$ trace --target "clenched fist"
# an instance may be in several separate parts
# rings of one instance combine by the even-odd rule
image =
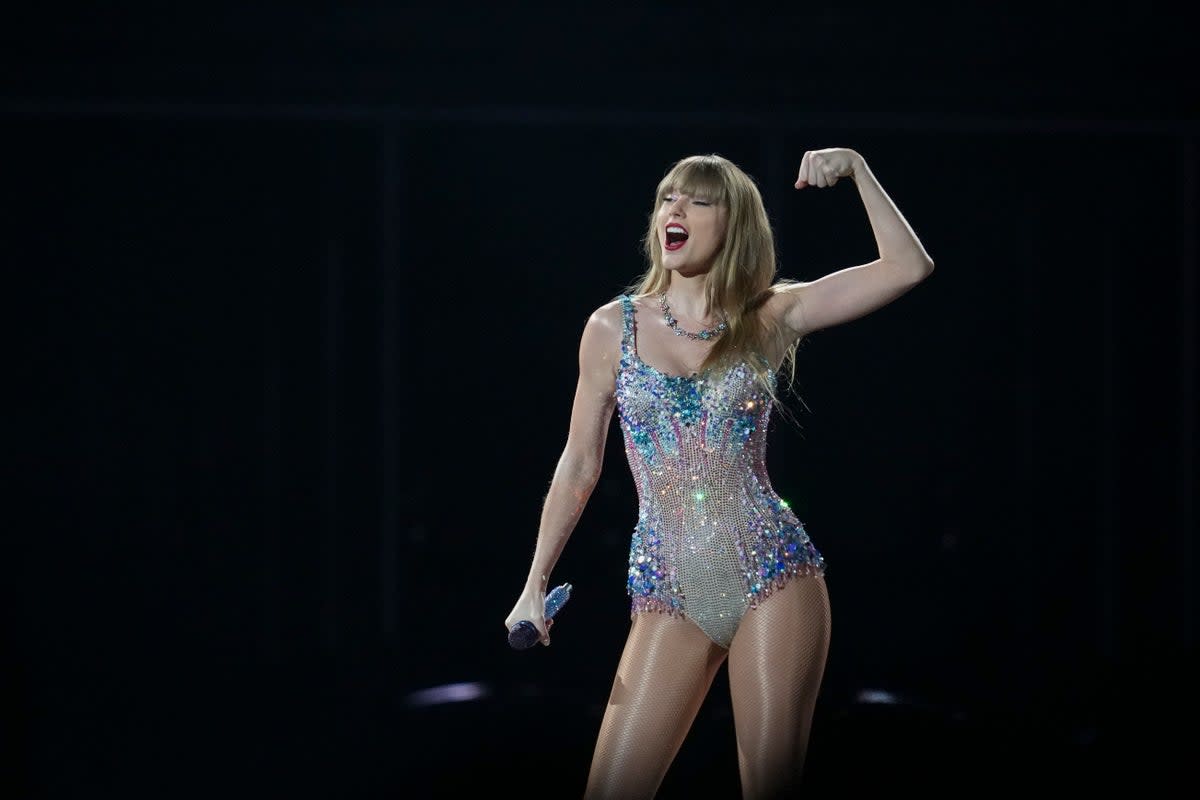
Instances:
[[[840,178],[853,175],[856,167],[861,160],[861,156],[856,151],[846,148],[828,148],[805,152],[800,165],[798,178],[794,188],[801,189],[811,185],[821,188],[833,186]]]

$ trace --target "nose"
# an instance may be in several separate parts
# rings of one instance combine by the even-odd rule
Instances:
[[[677,196],[675,200],[668,205],[670,215],[683,215],[683,205],[685,201],[683,196]]]

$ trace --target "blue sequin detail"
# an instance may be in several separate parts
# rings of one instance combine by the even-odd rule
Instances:
[[[765,473],[765,445],[772,400],[748,364],[741,361],[720,374],[669,375],[643,362],[636,349],[635,305],[630,297],[622,294],[623,331],[617,388],[618,416],[624,436],[626,454],[639,494],[639,518],[631,537],[627,590],[631,598],[631,612],[662,611],[691,618],[715,641],[727,647],[743,613],[794,576],[822,574],[826,564],[797,517],[771,487]],[[773,387],[777,375],[768,368],[767,375]]]

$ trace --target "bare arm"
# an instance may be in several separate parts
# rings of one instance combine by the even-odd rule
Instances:
[[[535,551],[525,589],[545,592],[552,571],[578,521],[600,476],[609,427],[616,402],[615,383],[620,348],[621,322],[619,306],[611,303],[593,312],[588,320],[581,337],[579,353],[579,379],[573,404],[567,441],[557,465],[543,505]]]
[[[911,228],[870,170],[862,156],[855,151],[842,148],[805,153],[796,188],[832,186],[841,177],[851,177],[857,186],[871,225],[879,251],[879,258],[867,264],[846,268],[826,275],[815,281],[787,286],[780,290],[786,301],[783,319],[788,327],[798,335],[857,319],[897,299],[926,278],[934,270],[934,263]]]

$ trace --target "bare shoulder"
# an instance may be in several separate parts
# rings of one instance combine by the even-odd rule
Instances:
[[[585,336],[590,332],[592,336],[597,336],[601,338],[615,338],[619,342],[620,336],[623,326],[623,310],[620,298],[616,298],[593,310],[589,316],[585,328]]]
[[[596,308],[593,314],[605,316],[611,321],[621,322],[623,310],[622,307],[623,303],[620,297],[616,297]]]
[[[580,344],[580,354],[581,368],[585,370],[597,370],[615,375],[621,352],[621,342],[624,324],[622,304],[620,298],[616,298],[594,309],[590,314],[583,329]]]

